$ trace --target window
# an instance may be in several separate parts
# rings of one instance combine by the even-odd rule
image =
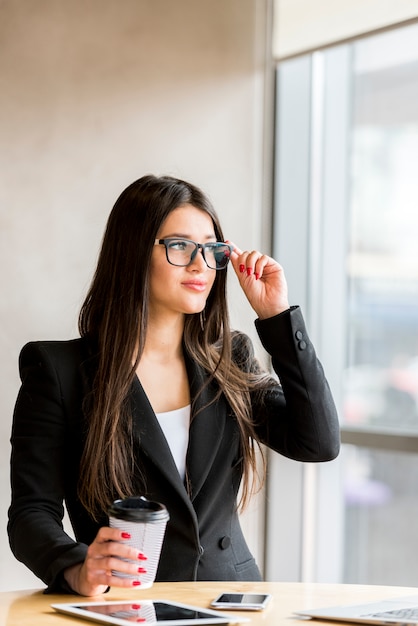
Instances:
[[[415,105],[418,95],[418,27],[414,26],[361,41],[353,45],[352,72],[352,114],[350,132],[350,194],[348,212],[347,289],[348,301],[346,368],[344,372],[343,411],[344,425],[361,437],[363,431],[377,443],[372,447],[348,446],[343,455],[345,499],[345,542],[344,579],[348,582],[360,582],[414,585],[418,584],[418,566],[410,556],[418,550],[418,536],[411,521],[418,508],[418,456],[407,451],[415,446],[418,429],[418,207],[418,111]]]
[[[274,236],[276,257],[284,264],[290,283],[292,303],[302,304],[310,333],[323,362],[339,408],[344,446],[339,460],[326,466],[291,468],[274,458],[270,474],[270,492],[289,493],[288,514],[277,523],[281,508],[273,501],[268,510],[268,527],[283,539],[273,538],[274,562],[281,563],[281,553],[294,564],[288,577],[285,565],[276,565],[267,557],[267,578],[403,585],[418,585],[418,566],[411,557],[418,549],[418,538],[413,522],[418,506],[418,209],[418,27],[416,24],[278,64],[277,77],[276,195]],[[300,497],[295,499],[294,488],[299,489]]]

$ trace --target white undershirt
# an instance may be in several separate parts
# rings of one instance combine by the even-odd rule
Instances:
[[[186,456],[188,444],[191,406],[188,405],[182,408],[168,412],[156,413],[157,418],[169,445],[173,457],[178,469],[180,476],[184,481],[186,469]]]

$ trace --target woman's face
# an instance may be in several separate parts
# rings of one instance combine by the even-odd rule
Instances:
[[[208,268],[199,248],[192,262],[187,266],[174,266],[167,261],[165,245],[155,245],[152,253],[151,262],[150,287],[150,315],[166,314],[189,314],[201,312],[204,308],[216,276],[216,270]],[[205,212],[189,204],[185,204],[178,207],[171,212],[161,226],[157,234],[157,240],[172,237],[186,239],[203,244],[212,241],[217,241],[211,217]]]

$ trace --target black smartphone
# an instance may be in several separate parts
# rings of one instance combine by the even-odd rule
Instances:
[[[222,609],[247,610],[264,610],[271,599],[271,594],[249,593],[233,593],[225,592],[221,594],[211,602],[211,607]]]

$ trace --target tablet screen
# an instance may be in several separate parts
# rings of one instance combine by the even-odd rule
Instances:
[[[238,621],[230,616],[211,610],[166,600],[144,600],[138,599],[130,601],[84,602],[86,603],[56,604],[51,605],[55,610],[106,624],[116,624],[120,626],[127,626],[132,623],[148,625],[169,626],[193,626],[201,624],[225,624]]]

